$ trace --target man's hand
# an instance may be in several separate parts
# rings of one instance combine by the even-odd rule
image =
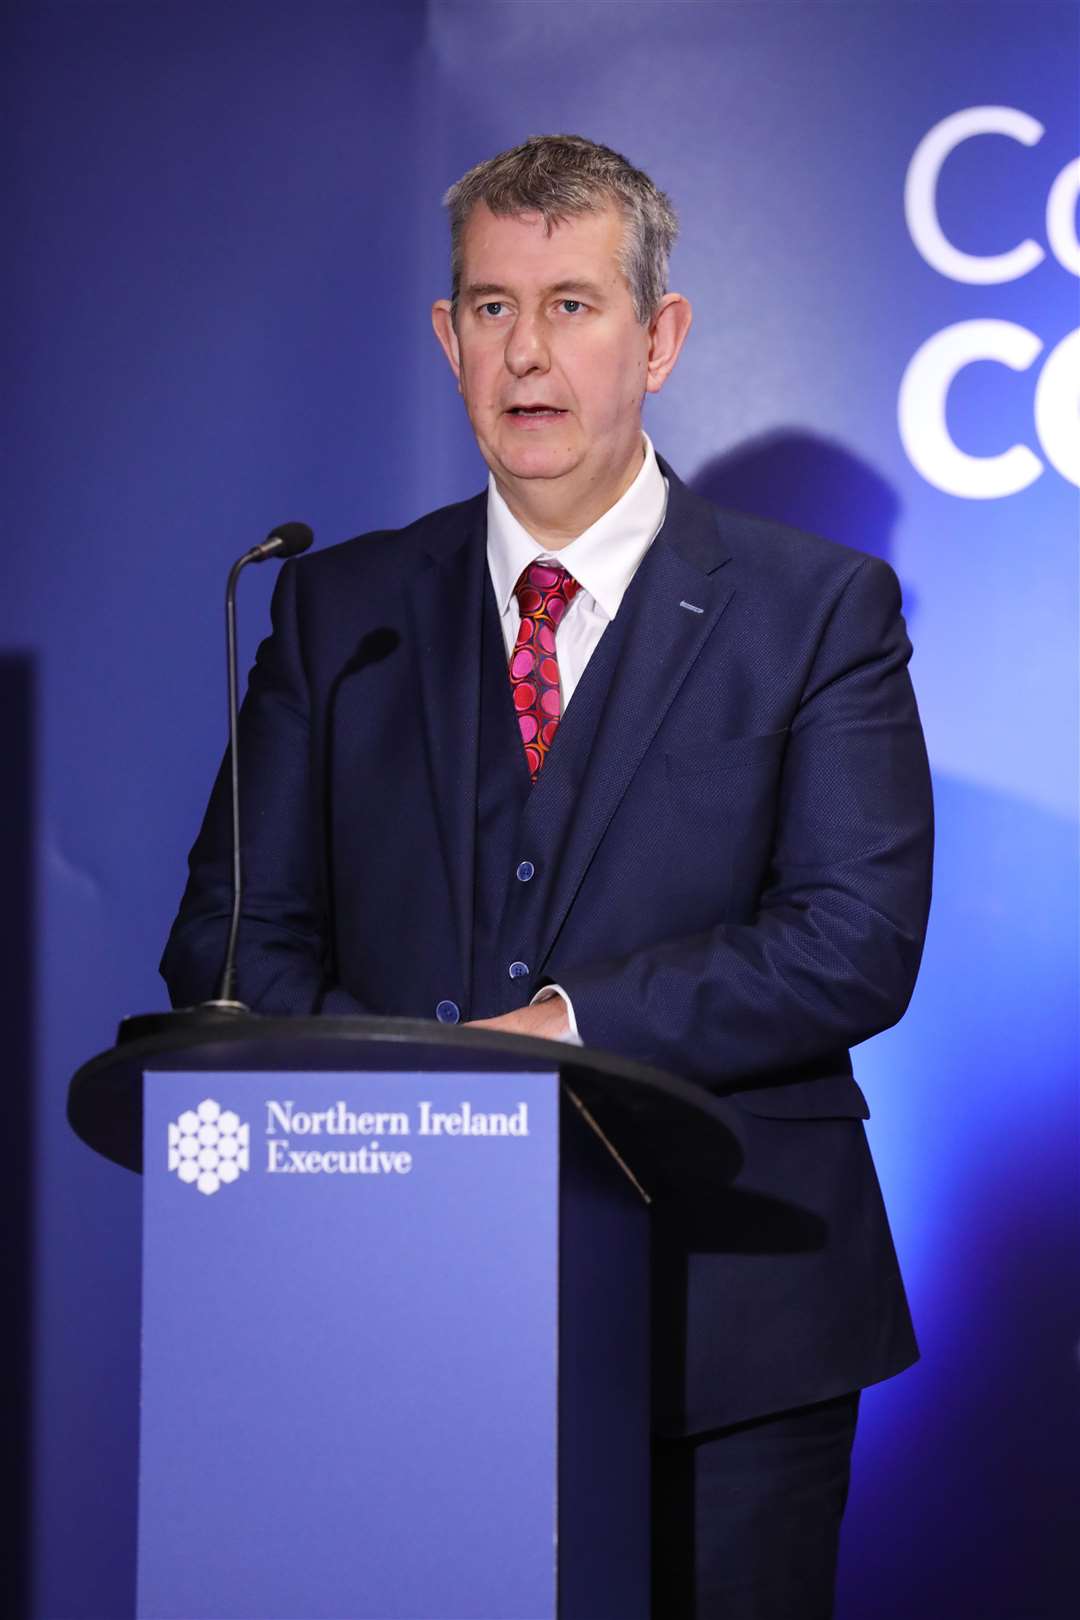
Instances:
[[[561,996],[553,995],[541,1001],[512,1012],[490,1019],[473,1021],[465,1027],[485,1028],[499,1031],[555,1040],[562,1039],[568,1031],[569,1025],[565,1004]]]

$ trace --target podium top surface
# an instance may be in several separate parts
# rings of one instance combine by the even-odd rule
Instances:
[[[419,1020],[324,1016],[285,1018],[195,1010],[128,1018],[121,1024],[116,1045],[86,1062],[76,1073],[69,1088],[68,1119],[76,1133],[95,1151],[130,1170],[141,1170],[143,1076],[158,1070],[252,1071],[437,1070],[557,1072],[568,1092],[623,1157],[657,1187],[686,1173],[688,1161],[707,1159],[712,1174],[727,1178],[736,1166],[738,1152],[714,1098],[700,1087],[662,1071],[600,1051],[550,1041]]]

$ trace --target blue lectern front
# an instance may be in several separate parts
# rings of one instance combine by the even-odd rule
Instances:
[[[73,1081],[69,1111],[76,1130],[99,1151],[143,1173],[142,1371],[135,1615],[145,1620],[647,1620],[648,1598],[648,1202],[681,1160],[685,1137],[709,1141],[718,1177],[731,1171],[731,1147],[702,1094],[668,1077],[597,1054],[485,1032],[372,1020],[173,1017],[130,1020],[117,1047],[86,1065]]]

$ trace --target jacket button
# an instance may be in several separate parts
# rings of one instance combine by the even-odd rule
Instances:
[[[525,860],[520,863],[516,869],[516,878],[523,883],[531,880],[535,872],[535,868],[532,862]]]
[[[457,1004],[451,1000],[441,1000],[437,1005],[435,1011],[436,1019],[440,1022],[448,1024],[456,1024],[460,1019],[460,1010]]]
[[[530,970],[526,963],[519,961],[514,961],[509,966],[509,976],[513,979],[519,979],[528,976]]]

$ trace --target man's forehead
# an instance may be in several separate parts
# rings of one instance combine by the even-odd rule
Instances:
[[[508,276],[539,278],[551,286],[581,280],[623,281],[618,255],[624,234],[624,221],[613,205],[551,221],[538,212],[494,215],[483,203],[475,205],[467,220],[462,237],[463,284],[501,287]]]

